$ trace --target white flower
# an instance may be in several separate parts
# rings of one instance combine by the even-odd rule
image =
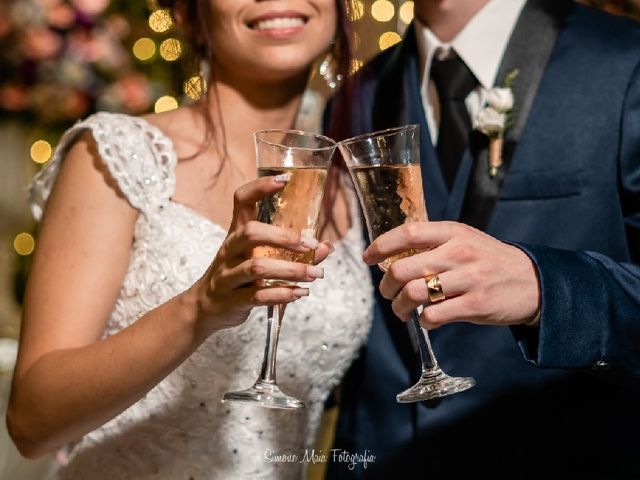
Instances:
[[[506,122],[506,113],[503,113],[491,107],[484,107],[478,114],[475,119],[474,125],[474,129],[480,130],[481,132],[490,137],[500,135],[504,130]]]
[[[513,108],[514,104],[514,99],[513,94],[510,88],[505,88],[495,87],[490,89],[488,93],[487,100],[488,105],[497,111],[501,113],[507,113]]]

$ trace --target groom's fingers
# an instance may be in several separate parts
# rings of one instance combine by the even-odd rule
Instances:
[[[396,315],[404,321],[409,320],[411,316],[411,312],[420,306],[428,307],[450,301],[466,293],[469,287],[469,282],[466,280],[464,272],[447,271],[438,274],[442,291],[445,295],[445,299],[435,303],[430,302],[426,278],[420,278],[409,281],[398,293],[392,301],[392,309]]]
[[[371,265],[382,262],[386,259],[410,249],[423,250],[433,249],[449,240],[455,233],[459,229],[464,228],[464,225],[454,222],[408,222],[385,233],[378,237],[365,251],[363,255],[363,259],[367,264]]]
[[[429,275],[445,271],[451,269],[451,264],[437,249],[423,252],[394,261],[383,277],[379,285],[379,289],[383,297],[389,299],[395,298],[399,291],[410,281],[416,279],[423,279]]]

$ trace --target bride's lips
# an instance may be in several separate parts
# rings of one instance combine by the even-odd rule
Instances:
[[[301,31],[304,27],[308,20],[307,16],[298,12],[292,11],[285,11],[283,12],[271,12],[252,19],[247,23],[248,28],[261,36],[272,38],[282,39],[290,37]]]

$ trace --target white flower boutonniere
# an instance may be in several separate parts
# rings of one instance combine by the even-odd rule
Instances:
[[[503,87],[495,87],[489,90],[487,97],[487,104],[477,115],[474,122],[474,128],[480,131],[489,137],[489,175],[493,178],[497,173],[502,163],[502,153],[505,131],[509,127],[513,120],[515,101],[511,87],[520,70],[516,69],[509,73],[506,78]]]

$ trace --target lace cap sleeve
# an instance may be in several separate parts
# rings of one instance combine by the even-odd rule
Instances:
[[[171,140],[164,135],[160,130],[143,119],[126,115],[102,112],[93,115],[73,126],[62,137],[51,160],[35,177],[29,188],[31,212],[36,220],[40,219],[63,160],[70,148],[84,131],[90,131],[96,143],[99,155],[113,177],[122,193],[133,207],[148,215],[159,210],[172,196],[175,186],[175,172],[176,158]]]

